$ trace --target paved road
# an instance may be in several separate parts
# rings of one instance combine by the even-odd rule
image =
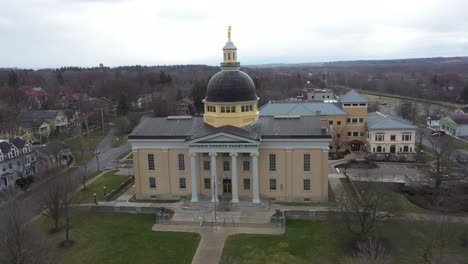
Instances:
[[[99,153],[100,170],[114,168],[119,165],[118,160],[119,156],[131,149],[129,143],[123,146],[115,148],[112,148],[112,140],[116,129],[109,130],[109,132],[97,146],[97,150]],[[37,201],[38,201],[41,195],[45,190],[47,186],[47,179],[37,185],[31,190],[19,196],[21,205],[27,218],[31,219],[39,213],[40,208]],[[87,173],[88,177],[93,177],[98,174],[96,159],[94,158],[87,163]],[[73,180],[72,182],[78,186],[80,182],[79,180],[84,169],[82,165],[80,168],[76,169],[70,174],[67,175]]]

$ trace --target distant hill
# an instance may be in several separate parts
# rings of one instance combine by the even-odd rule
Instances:
[[[460,57],[444,57],[422,58],[393,59],[389,60],[365,60],[343,61],[321,62],[299,63],[273,63],[269,64],[249,65],[245,65],[245,67],[259,68],[263,68],[296,67],[312,67],[333,66],[337,67],[364,66],[368,66],[399,65],[410,65],[433,64],[437,64],[464,63],[462,64],[468,63],[468,56],[464,56]]]

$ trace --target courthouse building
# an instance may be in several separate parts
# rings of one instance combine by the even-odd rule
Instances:
[[[187,116],[179,116],[160,118],[144,118],[129,136],[129,141],[132,145],[135,174],[136,195],[138,199],[164,199],[188,195],[193,203],[202,200],[216,201],[221,198],[228,199],[234,203],[241,201],[259,203],[263,200],[270,199],[293,201],[326,201],[328,197],[328,154],[331,137],[330,125],[328,119],[321,116],[277,115],[259,116],[257,95],[254,83],[250,77],[240,69],[240,64],[237,60],[237,49],[231,40],[229,31],[228,40],[223,49],[223,60],[220,71],[213,76],[208,84],[204,105],[205,113],[203,117]]]

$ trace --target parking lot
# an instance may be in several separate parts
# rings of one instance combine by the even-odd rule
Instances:
[[[417,168],[417,165],[412,164],[390,163],[375,163],[379,168],[367,169],[361,169],[347,168],[347,173],[353,180],[362,181],[369,181],[387,182],[402,183],[406,183],[410,181],[423,181],[424,179],[422,172]]]

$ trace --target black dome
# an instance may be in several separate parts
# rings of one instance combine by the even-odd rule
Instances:
[[[208,102],[233,102],[250,101],[254,101],[258,100],[255,90],[255,85],[252,79],[245,73],[241,71],[237,70],[224,70],[215,74],[210,80],[207,87],[207,94],[205,100]]]

